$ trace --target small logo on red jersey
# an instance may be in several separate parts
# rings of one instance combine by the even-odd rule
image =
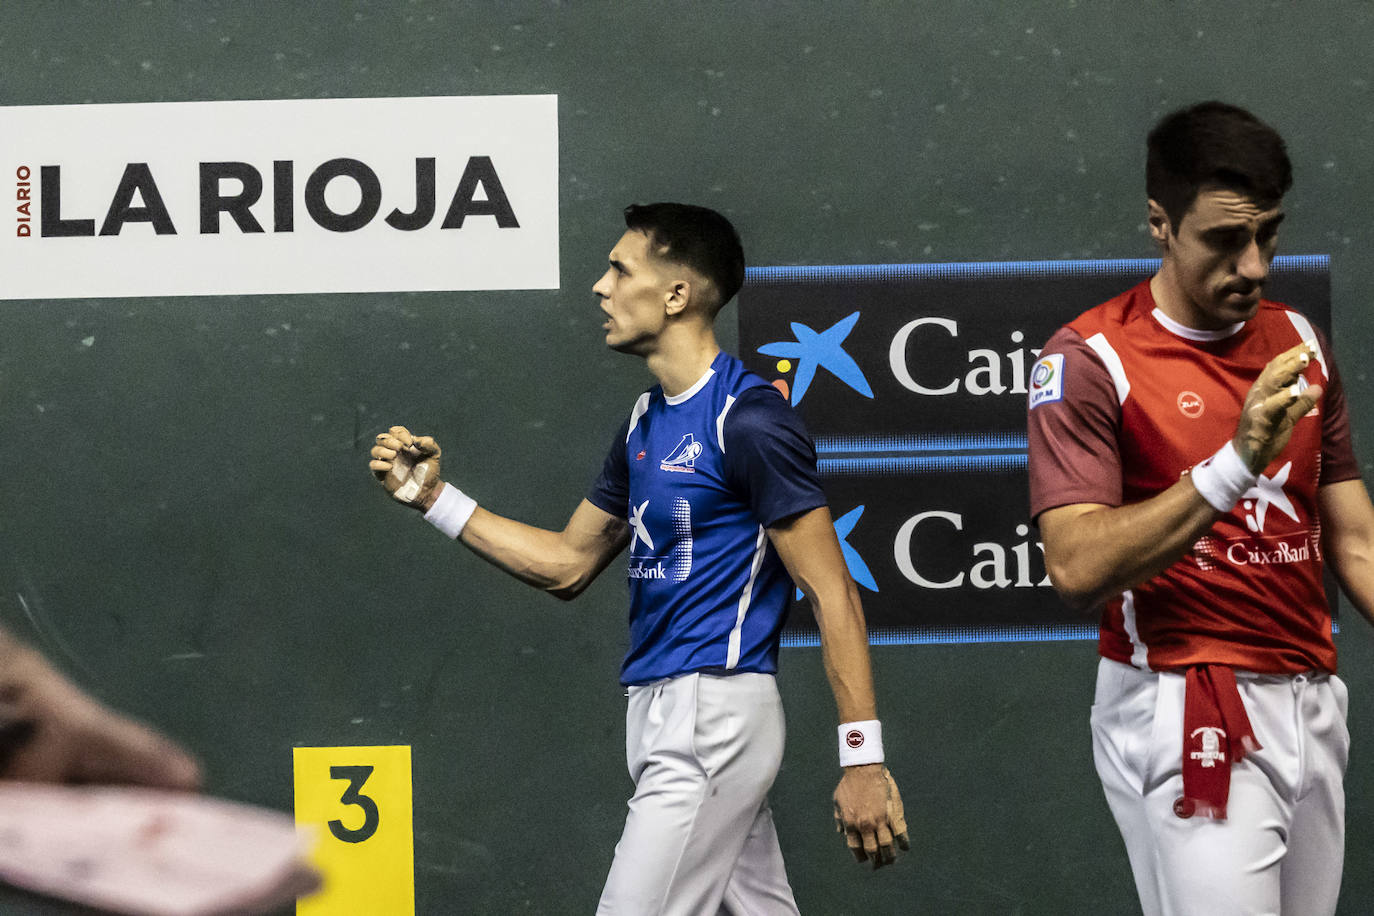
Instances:
[[[1203,414],[1205,407],[1202,399],[1197,393],[1190,391],[1181,391],[1177,397],[1177,405],[1181,413],[1185,416],[1192,419],[1198,418]]]
[[[1064,354],[1057,353],[1044,356],[1032,367],[1030,378],[1028,409],[1033,409],[1045,403],[1057,402],[1063,398],[1065,369],[1064,368]]]
[[[854,749],[860,748],[865,743],[865,738],[862,732],[857,729],[849,731],[846,735],[845,739],[848,746]]]

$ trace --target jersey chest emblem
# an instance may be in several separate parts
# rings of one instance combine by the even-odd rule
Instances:
[[[1201,417],[1205,409],[1205,405],[1200,395],[1190,390],[1180,391],[1177,397],[1176,402],[1179,410],[1184,416],[1193,419]]]
[[[1297,512],[1284,490],[1292,467],[1292,462],[1288,461],[1270,478],[1260,473],[1255,487],[1250,488],[1243,496],[1242,508],[1247,512],[1246,519],[1247,527],[1254,533],[1264,532],[1266,514],[1270,507],[1276,508],[1295,522],[1300,521]]]
[[[691,433],[686,433],[677,445],[660,463],[660,469],[671,472],[688,473],[695,473],[695,461],[702,454],[703,446],[695,440]]]

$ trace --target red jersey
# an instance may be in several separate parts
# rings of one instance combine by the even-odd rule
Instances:
[[[1270,359],[1305,340],[1317,341],[1317,355],[1298,384],[1323,384],[1323,399],[1296,424],[1290,442],[1242,499],[1166,571],[1109,601],[1101,618],[1099,652],[1107,658],[1155,671],[1211,662],[1269,674],[1336,669],[1336,656],[1324,586],[1317,487],[1360,476],[1351,446],[1345,399],[1329,348],[1305,317],[1279,303],[1263,301],[1254,319],[1220,331],[1199,331],[1179,325],[1157,309],[1147,281],[1070,321],[1048,341],[1031,375],[1028,433],[1032,515],[1063,505],[1089,503],[1117,506],[1143,501],[1175,484],[1183,473],[1218,450],[1233,436],[1246,393]]]

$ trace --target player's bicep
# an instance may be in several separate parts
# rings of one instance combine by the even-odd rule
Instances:
[[[813,601],[837,591],[849,591],[848,573],[834,529],[831,515],[827,506],[821,506],[779,520],[766,529],[767,535],[795,584]]]

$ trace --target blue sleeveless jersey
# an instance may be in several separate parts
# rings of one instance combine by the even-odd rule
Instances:
[[[787,517],[826,504],[817,475],[814,447],[789,403],[768,382],[746,371],[737,359],[721,353],[694,388],[669,399],[658,385],[640,397],[611,450],[602,472],[587,499],[605,511],[626,518],[632,529],[628,563],[630,645],[620,675],[623,684],[642,684],[695,671],[724,672],[776,672],[778,644],[792,584],[764,529]]]

